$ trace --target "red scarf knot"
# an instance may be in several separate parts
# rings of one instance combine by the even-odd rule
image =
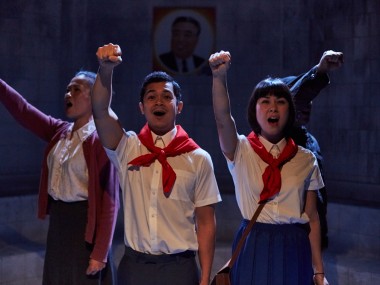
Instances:
[[[260,141],[257,135],[253,131],[247,137],[253,149],[259,156],[262,160],[268,164],[262,176],[264,186],[262,191],[260,195],[260,199],[259,203],[265,202],[269,199],[281,191],[281,169],[283,165],[293,158],[296,154],[298,150],[297,146],[291,138],[287,138],[287,143],[284,149],[278,158],[276,159],[266,150],[264,146]]]
[[[141,142],[151,153],[140,156],[127,163],[136,166],[142,166],[147,167],[151,165],[156,159],[161,163],[162,167],[162,181],[164,193],[165,197],[169,197],[173,186],[176,180],[176,175],[173,169],[167,161],[167,157],[172,157],[195,150],[199,147],[188,135],[181,126],[177,125],[177,132],[175,137],[169,144],[169,145],[162,149],[155,146],[153,140],[151,132],[148,124],[145,124],[138,136]]]

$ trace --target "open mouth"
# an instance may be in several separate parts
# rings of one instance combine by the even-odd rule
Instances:
[[[66,104],[66,108],[68,108],[72,107],[73,104],[69,101],[67,101]]]
[[[165,112],[163,111],[156,111],[152,113],[156,116],[159,116],[160,117],[165,115]]]
[[[279,118],[270,117],[269,119],[268,117],[268,122],[271,123],[277,123],[279,120]]]

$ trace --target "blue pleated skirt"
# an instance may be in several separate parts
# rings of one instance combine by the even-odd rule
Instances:
[[[256,222],[247,238],[238,258],[231,272],[231,281],[233,285],[308,285],[312,284],[313,271],[310,242],[308,237],[309,231],[308,225],[294,224],[285,224],[281,225],[260,223]],[[234,250],[244,230],[250,221],[244,220],[241,224],[240,228],[235,237],[233,245]]]

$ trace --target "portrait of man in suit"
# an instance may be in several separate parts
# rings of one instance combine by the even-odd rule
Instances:
[[[189,16],[178,16],[174,21],[171,27],[171,51],[161,54],[159,57],[163,64],[164,64],[171,69],[177,72],[187,73],[188,71],[199,67],[206,59],[193,53],[197,45],[201,29],[199,22],[195,19]]]
[[[166,39],[169,43],[169,47],[165,50],[156,54],[156,60],[155,69],[163,69],[168,72],[173,74],[187,74],[202,73],[202,68],[207,67],[207,59],[203,54],[198,54],[199,50],[199,44],[203,30],[199,18],[189,13],[181,13],[177,11],[176,15],[172,17],[170,24],[170,39]],[[204,54],[208,54],[209,51],[204,51]]]

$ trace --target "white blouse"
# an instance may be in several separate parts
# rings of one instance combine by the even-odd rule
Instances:
[[[293,158],[282,167],[281,174],[282,183],[280,192],[271,200],[266,203],[258,219],[258,222],[274,224],[297,223],[306,223],[310,220],[304,211],[305,199],[306,190],[316,190],[321,189],[324,185],[316,158],[312,152],[302,147],[298,146],[298,152]],[[239,134],[237,147],[233,161],[227,160],[228,166],[235,185],[235,194],[239,208],[244,219],[251,219],[257,207],[261,192],[263,188],[262,174],[263,174],[267,165],[252,148],[246,136]],[[273,144],[266,141],[260,136],[259,138],[269,152]],[[281,151],[284,149],[286,142],[282,140],[278,145]]]

